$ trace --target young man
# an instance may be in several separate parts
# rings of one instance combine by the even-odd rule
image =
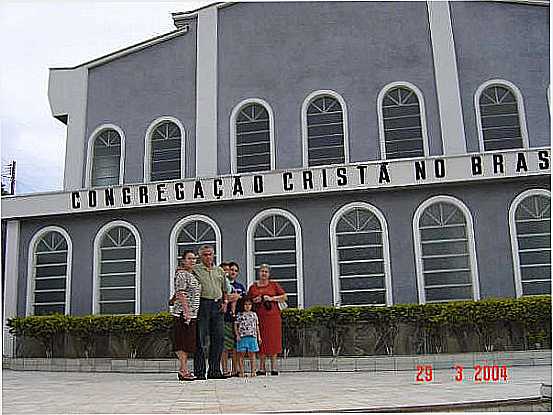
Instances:
[[[230,293],[228,296],[228,301],[227,311],[225,315],[224,340],[224,348],[221,362],[223,370],[223,374],[227,376],[238,376],[238,357],[236,351],[236,342],[234,330],[234,323],[236,315],[236,309],[238,300],[246,296],[246,288],[237,279],[239,272],[239,265],[235,262],[224,263],[227,267],[227,277],[231,287]],[[232,362],[232,373],[228,368],[228,363],[229,353],[231,354]]]

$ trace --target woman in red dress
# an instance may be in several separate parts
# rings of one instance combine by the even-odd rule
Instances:
[[[248,297],[252,299],[254,303],[254,307],[259,319],[260,331],[262,341],[260,347],[259,355],[260,361],[260,369],[256,374],[261,375],[266,375],[265,361],[265,357],[269,356],[271,360],[271,375],[278,375],[277,360],[277,354],[282,352],[282,333],[280,309],[278,303],[286,301],[286,293],[278,283],[270,280],[270,267],[266,264],[262,264],[259,269],[259,279],[250,286],[248,292]]]

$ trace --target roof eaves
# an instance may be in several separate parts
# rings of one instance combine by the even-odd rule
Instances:
[[[113,52],[108,54],[80,64],[73,67],[54,67],[49,70],[71,70],[84,67],[91,68],[104,64],[111,61],[128,55],[139,51],[158,44],[176,37],[186,34],[189,30],[189,26],[185,25],[175,30],[157,36],[138,43]]]

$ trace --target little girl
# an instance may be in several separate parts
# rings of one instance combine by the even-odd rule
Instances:
[[[237,340],[236,350],[239,354],[239,359],[238,364],[240,377],[244,377],[244,358],[247,352],[250,363],[252,377],[256,376],[256,358],[255,353],[259,352],[259,344],[261,344],[261,339],[257,314],[252,311],[253,304],[251,299],[245,298],[242,303],[243,311],[239,313],[235,321],[235,332]]]

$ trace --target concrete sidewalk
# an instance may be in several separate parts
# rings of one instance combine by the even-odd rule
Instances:
[[[416,383],[416,371],[283,373],[277,377],[238,378],[178,383],[175,373],[159,374],[39,372],[3,370],[3,410],[5,414],[26,413],[232,413],[308,411],[373,411],[381,408],[417,406],[426,407],[435,405],[539,397],[541,383],[551,383],[551,365],[509,367],[509,379],[505,382],[474,383],[472,369],[465,369],[465,380],[459,383],[454,380],[455,371],[451,369],[434,370],[432,383]],[[546,405],[511,407],[506,410],[546,410]],[[441,406],[440,411],[461,409]],[[499,410],[499,406],[490,405],[488,410]]]

